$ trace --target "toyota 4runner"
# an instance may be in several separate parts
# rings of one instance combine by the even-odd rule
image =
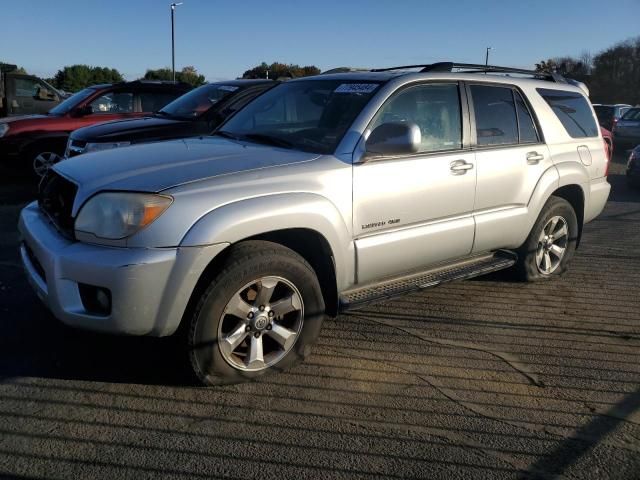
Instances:
[[[56,165],[43,181],[39,201],[26,206],[20,216],[21,257],[33,288],[60,321],[80,328],[135,335],[179,335],[194,374],[205,384],[245,380],[287,368],[307,355],[325,318],[365,303],[510,267],[524,280],[549,280],[565,271],[581,238],[583,226],[601,213],[610,192],[604,143],[585,88],[559,76],[499,67],[442,63],[360,72],[321,75],[280,84],[248,104],[209,137],[134,146],[77,157]]]

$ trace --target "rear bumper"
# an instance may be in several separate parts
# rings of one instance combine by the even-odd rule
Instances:
[[[208,264],[227,244],[221,244],[199,247],[155,249],[133,248],[114,248],[69,241],[58,232],[42,214],[35,202],[22,209],[19,227],[23,240],[20,250],[22,260],[29,282],[41,299],[58,319],[68,325],[85,329],[121,334],[162,336],[171,334],[177,329],[197,281]],[[111,312],[107,315],[97,315],[88,310],[83,303],[79,287],[81,283],[108,289],[111,295]]]
[[[610,193],[611,187],[605,176],[601,178],[592,180],[587,186],[589,193],[589,198],[586,199],[585,206],[584,223],[590,222],[600,214],[604,208],[608,199]]]

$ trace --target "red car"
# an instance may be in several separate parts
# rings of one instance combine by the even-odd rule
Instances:
[[[92,86],[78,92],[53,108],[45,115],[33,115],[0,118],[0,162],[5,163],[15,161],[21,162],[19,166],[30,166],[37,175],[42,176],[50,166],[60,160],[64,153],[70,132],[79,128],[108,121],[141,117],[159,110],[167,104],[191,89],[188,84],[139,80],[114,84],[105,84]]]
[[[603,127],[600,127],[607,155],[609,162],[611,162],[613,153],[613,140],[612,133],[608,130]]]

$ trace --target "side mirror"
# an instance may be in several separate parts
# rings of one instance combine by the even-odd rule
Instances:
[[[37,90],[36,98],[40,100],[54,100],[56,99],[56,95],[52,92],[51,93],[48,89],[41,87]]]
[[[380,125],[373,130],[366,141],[365,148],[366,152],[366,156],[378,156],[397,155],[417,153],[420,149],[421,143],[421,133],[420,129],[415,123],[407,122],[388,122]]]
[[[90,105],[86,105],[84,106],[79,108],[75,110],[75,116],[81,117],[82,116],[90,115],[90,114],[94,113],[93,107]]]

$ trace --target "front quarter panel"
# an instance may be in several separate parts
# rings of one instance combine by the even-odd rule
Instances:
[[[329,201],[319,195],[307,193],[288,193],[248,199],[220,207],[204,216],[191,228],[181,243],[181,247],[188,247],[221,243],[234,243],[250,237],[279,230],[306,228],[315,231],[324,237],[331,248],[334,257],[337,283],[339,289],[351,284],[354,276],[354,251],[350,233],[341,214]]]

